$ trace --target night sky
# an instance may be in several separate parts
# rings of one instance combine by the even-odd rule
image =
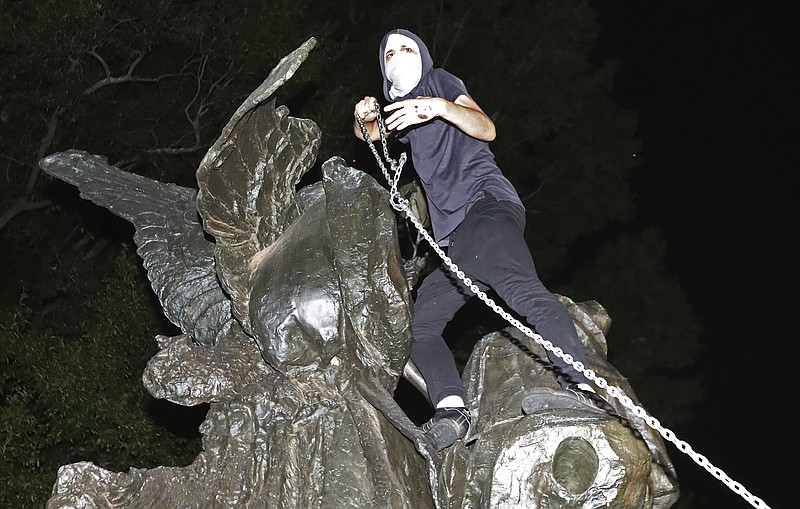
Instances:
[[[668,237],[668,269],[683,283],[695,312],[704,320],[708,348],[701,366],[710,382],[709,395],[696,425],[679,438],[690,443],[694,449],[773,508],[789,506],[790,495],[798,489],[790,481],[789,471],[796,471],[795,417],[789,412],[798,399],[790,373],[797,372],[796,294],[798,286],[798,215],[794,174],[798,169],[798,69],[800,21],[796,2],[627,2],[598,0],[591,3],[599,12],[602,32],[599,51],[620,58],[615,99],[623,106],[639,112],[639,137],[645,145],[634,185],[639,198],[639,222],[656,226]],[[748,503],[670,444],[670,454],[678,470],[680,482],[712,496],[715,508],[751,507]]]

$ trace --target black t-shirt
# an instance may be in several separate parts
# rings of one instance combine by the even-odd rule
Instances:
[[[413,163],[427,196],[435,240],[441,244],[463,219],[470,206],[487,193],[502,201],[512,201],[521,205],[521,201],[513,186],[501,172],[487,143],[469,136],[444,120],[438,118],[429,122],[417,125],[399,134],[398,139],[411,145]],[[439,97],[453,102],[461,95],[469,96],[463,81],[442,68],[434,68],[424,76],[411,95],[417,97],[422,96]]]

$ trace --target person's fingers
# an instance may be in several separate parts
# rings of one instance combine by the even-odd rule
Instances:
[[[367,96],[355,105],[354,114],[358,117],[365,120],[375,116],[375,99]]]

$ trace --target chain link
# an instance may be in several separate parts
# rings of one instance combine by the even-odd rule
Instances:
[[[380,107],[376,104],[376,118],[385,160],[389,163],[390,169],[387,169],[361,118],[356,116],[361,131],[383,174],[390,186],[390,203],[397,212],[404,212],[452,273],[457,277],[482,301],[510,324],[567,363],[614,398],[658,433],[666,440],[674,444],[678,449],[689,457],[757,509],[771,509],[763,500],[750,493],[743,485],[729,477],[726,473],[714,465],[704,456],[694,451],[690,444],[677,438],[674,432],[665,427],[642,407],[637,404],[619,388],[611,384],[601,376],[525,325],[508,313],[474,283],[446,254],[438,245],[412,211],[407,200],[400,196],[397,187],[402,168],[407,159],[405,151],[396,161],[389,156],[385,127],[380,114]]]

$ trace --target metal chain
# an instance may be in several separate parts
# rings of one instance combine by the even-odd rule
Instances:
[[[380,107],[376,104],[376,117],[385,160],[389,163],[390,169],[387,169],[361,118],[356,116],[361,131],[381,170],[390,186],[390,203],[397,212],[405,212],[407,216],[453,274],[457,276],[475,295],[505,320],[546,349],[562,359],[587,378],[592,381],[657,432],[666,440],[672,443],[681,451],[743,498],[754,507],[760,509],[771,509],[763,500],[753,495],[741,484],[735,481],[719,468],[715,466],[704,456],[694,451],[690,444],[677,438],[674,432],[665,427],[642,407],[638,405],[619,388],[611,384],[605,379],[561,349],[522,323],[507,312],[484,292],[447,256],[412,212],[408,201],[400,196],[397,186],[402,168],[407,159],[404,151],[397,161],[391,158],[388,151],[385,128],[380,113]]]

